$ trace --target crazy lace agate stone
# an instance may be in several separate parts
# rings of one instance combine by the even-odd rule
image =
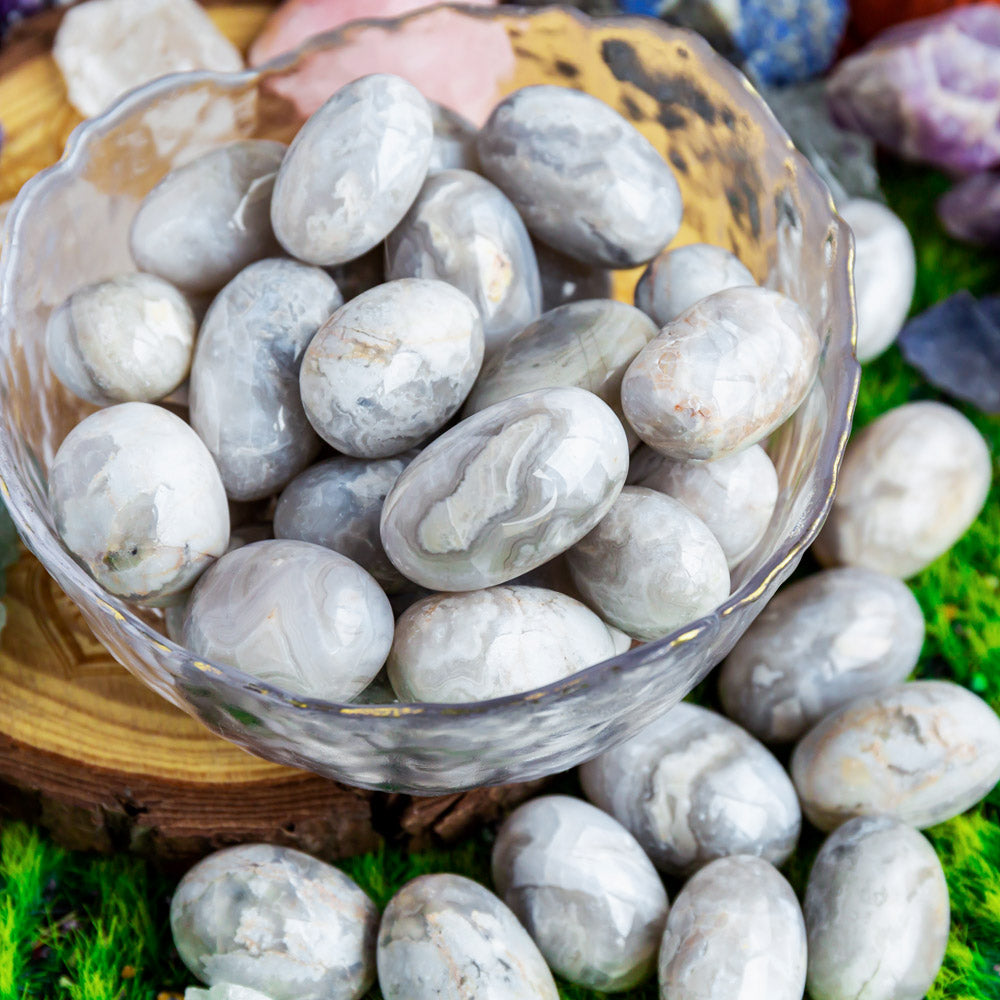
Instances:
[[[476,145],[477,128],[462,115],[436,102],[429,101],[433,127],[433,137],[428,172],[452,169],[475,171],[479,169]]]
[[[822,564],[862,566],[904,579],[920,571],[955,544],[977,517],[987,498],[992,477],[989,447],[974,425],[956,409],[936,402],[914,402],[887,411],[857,434],[848,446],[840,472],[837,493],[827,521],[813,548]]]
[[[757,285],[752,274],[735,255],[721,247],[702,243],[695,243],[660,253],[649,265],[640,279],[635,291],[635,305],[654,320],[659,327],[671,322],[693,305],[707,296],[728,288]]]
[[[129,237],[130,250],[138,268],[160,276],[190,293],[215,292],[255,260],[276,256],[281,251],[270,224],[270,203],[276,175],[287,148],[281,143],[263,140],[241,140],[211,151],[167,174],[144,198],[133,221]]]
[[[79,289],[50,314],[45,333],[46,360],[60,381],[77,396],[100,407],[115,402],[154,402],[168,396],[184,381],[190,369],[196,331],[195,317],[187,300],[175,287],[153,275],[137,273],[124,275]]]
[[[773,515],[779,491],[779,483],[774,465],[762,447],[754,445],[737,453],[709,463],[675,461],[644,446],[632,455],[629,478],[630,484],[662,492],[681,502],[707,526],[721,546],[731,571],[750,554],[764,535]]]
[[[402,220],[425,180],[431,153],[433,129],[430,107],[418,90],[402,78],[389,74],[372,74],[345,85],[306,121],[294,139],[279,170],[271,205],[271,221],[278,240],[290,254],[309,263],[328,266],[354,259],[376,246]]]
[[[616,818],[634,835],[658,869],[674,875],[689,875],[715,858],[738,854],[754,854],[778,866],[792,854],[799,835],[801,815],[794,787],[779,762],[760,744],[738,726],[714,712],[682,702],[637,735],[580,767],[579,773],[584,792],[593,803]]]
[[[578,799],[560,795],[539,797],[519,807],[501,826],[492,852],[492,875],[499,894],[528,930],[551,968],[567,980],[604,992],[624,991],[645,981],[653,972],[669,904],[658,873],[631,834],[609,815]]]
[[[558,388],[533,391],[496,404],[462,421],[428,445],[401,475],[383,505],[381,536],[389,559],[406,577],[433,590],[460,591],[493,586],[530,571],[572,546],[607,513],[625,482],[629,453],[625,431],[611,409],[595,395],[579,388]]]
[[[467,878],[451,874],[430,874],[411,880],[390,900],[379,927],[377,957],[379,985],[385,1000],[416,1000],[423,997],[450,1000],[558,1000],[559,992],[538,948],[510,910],[487,889]]]
[[[410,584],[390,562],[383,548],[379,532],[380,515],[385,498],[398,477],[415,454],[409,452],[392,458],[377,460],[354,459],[340,456],[320,462],[301,473],[286,486],[279,499],[274,514],[274,533],[277,538],[298,539],[327,547],[348,557],[368,571],[387,593],[399,591]]]
[[[933,984],[943,960],[949,934],[950,910],[947,884],[938,856],[925,838],[911,827],[885,815],[851,819],[829,836],[821,848],[808,878],[804,907],[808,939],[808,992],[816,1000],[921,1000]]]
[[[760,441],[792,414],[804,398],[816,374],[820,344],[807,316],[795,302],[777,292],[756,287],[724,289],[700,301],[670,323],[642,350],[623,377],[622,404],[626,418],[642,440],[660,453],[679,460],[717,460]]]
[[[310,425],[299,397],[299,373],[303,355],[318,329],[343,301],[335,282],[322,270],[284,259],[270,259],[250,265],[222,290],[213,302],[203,322],[195,352],[190,381],[190,421],[217,461],[228,496],[239,501],[268,497],[309,464],[321,445]]]
[[[730,578],[725,554],[707,526],[680,501],[650,489],[625,487],[601,522],[567,553],[567,561],[572,578],[582,596],[604,619],[639,640],[657,639],[717,608],[730,593]]]
[[[1000,779],[1000,719],[986,702],[962,686],[945,681],[918,681],[896,685],[856,699],[827,717],[805,735],[792,756],[791,773],[806,816],[819,829],[830,830],[856,815],[886,814],[915,827],[929,827],[960,814],[985,797]]]
[[[659,997],[665,1000],[801,1000],[807,972],[806,930],[799,904],[790,885],[772,865],[758,857],[742,855],[715,860],[693,876],[678,894],[667,920],[658,961]]]
[[[588,299],[609,298],[613,295],[611,271],[581,263],[555,250],[540,241],[534,243],[541,281],[542,293],[542,310],[546,312],[568,303]]]
[[[855,258],[854,271],[857,312],[857,358],[865,362],[884,352],[896,338],[906,318],[914,292],[916,276],[916,257],[912,238],[902,220],[886,206],[876,201],[855,197],[840,205],[839,212],[852,229],[855,239]]]
[[[171,901],[170,922],[174,942],[185,965],[204,982],[247,987],[273,1000],[359,1000],[374,982],[376,936],[379,919],[377,907],[352,879],[334,867],[291,848],[260,844],[248,844],[217,851],[194,866],[182,879]],[[245,1000],[239,995],[222,992],[223,1000]]]
[[[498,104],[479,133],[477,147],[483,172],[510,197],[534,236],[588,265],[612,268],[632,267],[650,260],[677,234],[683,209],[681,194],[670,167],[652,145],[627,120],[597,98],[583,92],[557,86],[543,85],[520,88]]]
[[[412,277],[445,281],[466,294],[480,310],[487,354],[498,349],[541,313],[541,285],[533,247],[525,225],[507,197],[490,182],[468,170],[442,170],[429,177],[401,223],[386,239],[387,279]]]
[[[794,741],[831,712],[858,697],[871,694],[904,680],[919,659],[925,628],[922,610],[909,589],[896,579],[861,567],[827,570],[808,577],[782,590],[747,630],[725,662],[719,677],[719,692],[726,714],[767,743]]]
[[[224,983],[220,983],[206,989],[190,987],[184,992],[184,1000],[273,1000],[259,991],[248,987]]]
[[[604,622],[579,601],[558,592],[530,586],[506,585],[464,593],[431,595],[410,606],[399,618],[387,665],[390,683],[401,700],[447,703],[480,701],[514,694],[550,684],[624,651],[630,644],[627,638]]]
[[[322,438],[344,454],[362,458],[380,458],[395,455],[423,442],[428,436],[441,428],[463,403],[481,367],[484,348],[483,330],[479,312],[467,295],[443,281],[407,277],[386,283],[363,293],[341,308],[321,327],[305,352],[300,373],[301,399],[309,420]]]
[[[367,687],[384,663],[392,642],[394,622],[388,599],[371,576],[351,560],[329,549],[303,541],[281,539],[257,542],[228,553],[204,575],[192,593],[184,625],[184,644],[199,657],[224,663],[295,695],[338,701],[347,701]]]
[[[161,604],[187,589],[226,548],[229,536],[229,516],[224,489],[212,457],[199,438],[184,421],[163,408],[146,403],[130,402],[102,409],[79,422],[61,443],[49,470],[48,493],[56,528],[65,545],[98,583],[113,594],[138,603]]]
[[[611,300],[601,299],[570,303],[546,313],[514,336],[487,361],[466,403],[465,414],[475,413],[494,403],[524,392],[555,386],[576,386],[593,392],[608,404],[624,424],[620,398],[621,381],[627,367],[638,353],[658,332],[652,321],[632,306]]]

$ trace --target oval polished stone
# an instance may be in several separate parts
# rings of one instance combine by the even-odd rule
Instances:
[[[465,294],[443,281],[408,277],[386,283],[364,292],[338,310],[319,330],[304,354],[300,375],[301,399],[308,418],[321,437],[342,453],[361,458],[380,458],[398,454],[420,443],[444,425],[464,401],[480,369],[485,348],[479,310]]]
[[[320,447],[299,398],[299,372],[305,350],[319,328],[343,301],[337,286],[322,270],[284,259],[270,259],[250,265],[222,290],[212,303],[203,322],[196,347],[190,382],[190,421],[217,462],[228,495],[235,500],[255,500],[271,495],[307,466]]]
[[[172,285],[150,274],[132,273],[81,288],[50,314],[45,333],[46,360],[60,381],[77,396],[98,406],[127,401],[154,402],[168,396],[184,381],[190,369],[196,331],[195,316],[186,298]]]
[[[622,387],[622,410],[639,437],[658,452],[679,460],[717,460],[758,442],[785,421],[802,402],[816,374],[820,343],[804,311],[792,300],[769,289],[740,287],[724,290],[699,301],[670,324],[641,351],[624,376]]]
[[[536,1000],[558,1000],[559,994],[551,974],[534,942],[512,913],[496,896],[474,881],[455,874],[429,874],[412,879],[388,902],[378,934],[377,960],[379,985],[385,1000]]]
[[[721,290],[736,287],[757,285],[752,274],[735,255],[721,247],[703,243],[697,243],[661,252],[647,267],[636,286],[635,305],[654,320],[661,327],[673,321],[682,313],[702,299]]]
[[[636,487],[625,487],[601,522],[568,552],[567,561],[571,576],[582,596],[604,619],[639,640],[657,639],[711,612],[729,596],[730,580],[725,554],[709,528],[681,502],[653,490]]]
[[[758,857],[742,855],[714,860],[685,883],[669,914],[660,950],[658,966],[659,996],[663,1000],[801,1000],[807,971],[806,932],[799,903],[790,885],[772,865]]]
[[[896,685],[853,701],[827,717],[807,733],[794,750],[790,770],[806,816],[818,828],[829,831],[853,816],[883,813],[917,827],[929,827],[958,815],[983,799],[1000,779],[1000,720],[987,703],[960,685],[943,681],[918,681]]]
[[[624,651],[630,644],[580,602],[561,593],[534,586],[508,585],[456,594],[435,594],[414,603],[400,616],[387,665],[390,682],[399,699],[445,703],[481,701],[534,689],[554,682]]]
[[[750,626],[722,666],[718,692],[727,715],[765,742],[785,742],[798,739],[813,725],[854,698],[876,692],[904,680],[917,663],[926,628],[921,608],[908,588],[897,579],[859,567],[822,571],[784,588]]]
[[[240,140],[209,152],[167,174],[141,201],[128,235],[131,254],[139,268],[159,276],[190,293],[215,292],[254,261],[277,255],[280,249],[271,226],[270,203],[277,173],[287,149],[284,144],[265,140]]]
[[[374,74],[355,80],[339,90],[307,120],[293,140],[278,173],[271,204],[271,221],[278,240],[290,254],[309,263],[328,266],[354,259],[377,245],[401,220],[419,192],[426,176],[432,147],[433,129],[430,107],[418,90],[400,77],[389,74]]]
[[[623,303],[603,299],[570,303],[546,313],[515,335],[486,362],[467,401],[465,411],[469,415],[495,403],[521,393],[554,386],[576,386],[593,392],[607,403],[624,424],[620,400],[621,381],[627,367],[638,353],[658,332],[653,322],[637,310]]]
[[[720,544],[731,570],[750,554],[764,535],[773,515],[779,491],[779,483],[774,466],[764,449],[757,444],[714,462],[678,462],[645,448],[633,455],[629,478],[632,484],[667,494],[682,503],[707,526]]]
[[[778,761],[758,742],[719,714],[682,702],[636,736],[580,767],[579,773],[584,792],[593,803],[618,819],[636,838],[659,869],[671,874],[688,875],[716,858],[737,854],[753,854],[780,865],[795,849],[802,819],[794,787]]]
[[[669,904],[658,873],[631,834],[611,817],[580,799],[551,794],[533,800],[517,808],[500,827],[492,852],[492,875],[499,894],[530,933],[550,967],[568,981],[604,992],[620,992],[642,983],[652,974]]]
[[[414,454],[406,454],[379,460],[354,459],[340,456],[317,463],[300,474],[285,487],[278,501],[274,515],[274,534],[276,538],[298,539],[327,547],[348,557],[368,571],[387,592],[397,592],[410,584],[395,568],[384,552],[379,532],[380,516],[385,497]]]
[[[808,879],[804,907],[808,939],[808,991],[815,1000],[921,1000],[933,984],[944,957],[949,931],[949,894],[943,871],[933,848],[922,835],[905,824],[883,815],[850,819],[829,836],[818,853]]]
[[[230,523],[225,494],[216,466],[203,443],[184,421],[161,407],[132,401],[100,410],[79,422],[61,443],[49,470],[48,493],[56,528],[64,543],[102,587],[130,601],[157,604],[186,590],[227,547]]]
[[[956,409],[937,402],[914,402],[889,410],[858,433],[848,446],[838,479],[838,490],[828,519],[813,549],[823,564],[862,566],[904,579],[919,572],[951,547],[963,535],[982,509],[990,488],[992,471],[989,447],[972,423]]]
[[[204,982],[241,985],[261,991],[272,1000],[360,1000],[375,979],[375,945],[379,917],[377,907],[352,879],[334,867],[291,848],[262,844],[246,844],[214,852],[190,869],[178,885],[171,902],[170,923],[176,948],[186,966]]]
[[[369,574],[348,558],[323,547],[306,542],[285,539],[256,542],[227,553],[199,581],[191,596],[184,625],[184,644],[199,657],[230,664],[260,680],[278,686],[292,694],[335,701],[348,701],[370,683],[386,660],[392,641],[394,622],[388,599]]]
[[[194,987],[188,987],[184,993],[184,1000],[274,1000],[259,991],[243,986],[226,983],[220,983],[206,989]]]
[[[604,516],[621,490],[627,470],[628,446],[624,429],[609,407],[593,394],[579,388],[555,388],[526,393],[494,405],[462,421],[428,445],[398,479],[383,507],[381,535],[389,559],[408,578],[433,590],[460,591],[497,585],[534,569],[572,546]]]
[[[541,286],[534,250],[524,223],[507,197],[490,182],[468,170],[443,170],[427,178],[417,198],[402,221],[386,239],[386,272],[389,279],[410,278],[436,279],[447,282],[469,296],[481,313],[487,353],[497,350],[541,313]]]
[[[587,93],[558,86],[543,85],[520,88],[497,105],[479,134],[477,146],[483,172],[511,198],[532,233],[555,248],[583,262],[607,268],[629,268],[650,260],[678,233],[683,209],[681,194],[670,167],[644,136],[612,108]]]

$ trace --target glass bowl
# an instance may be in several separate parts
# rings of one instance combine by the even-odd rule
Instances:
[[[723,658],[797,564],[827,514],[849,428],[859,371],[853,352],[852,240],[825,187],[745,79],[696,35],[644,18],[590,19],[569,8],[529,9],[437,7],[390,21],[359,22],[311,41],[295,53],[253,71],[179,74],[143,86],[73,132],[62,161],[25,185],[8,220],[0,263],[0,489],[25,542],[81,610],[98,637],[129,671],[218,734],[257,755],[364,787],[430,795],[548,775],[586,760],[636,732],[678,702]],[[475,704],[337,704],[294,697],[222,663],[202,662],[162,635],[155,614],[136,610],[104,592],[66,552],[56,534],[46,498],[46,471],[63,436],[92,409],[63,390],[45,363],[42,335],[49,312],[77,287],[133,268],[127,248],[127,229],[140,198],[171,168],[214,146],[242,137],[291,138],[306,112],[345,80],[373,71],[401,71],[434,96],[481,120],[495,101],[522,85],[553,81],[594,93],[628,117],[672,163],[685,198],[684,224],[676,244],[701,240],[732,248],[762,282],[793,297],[807,310],[823,342],[819,377],[801,409],[767,442],[781,481],[778,508],[764,539],[734,574],[734,593],[718,610],[678,631],[538,690]],[[448,58],[454,44],[473,45],[481,54],[474,78]],[[616,294],[629,301],[636,271],[616,276]]]

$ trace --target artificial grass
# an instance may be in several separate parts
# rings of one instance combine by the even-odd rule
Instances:
[[[166,920],[173,881],[151,864],[125,856],[106,858],[63,851],[37,830],[11,823],[0,832],[0,1000],[164,1000],[193,982],[172,949]],[[982,515],[955,548],[909,582],[927,618],[927,637],[916,675],[951,678],[970,687],[1000,710],[1000,420],[961,406],[989,441],[994,459],[994,487]],[[952,904],[952,929],[945,964],[929,996],[933,1000],[1000,1000],[1000,793],[995,789],[984,804],[927,832],[946,869]],[[917,312],[963,287],[979,293],[1000,291],[1000,257],[956,244],[943,234],[933,217],[932,204],[948,182],[933,172],[893,164],[882,176],[890,202],[914,233],[918,251],[918,283],[913,309]],[[487,829],[452,850],[407,854],[391,848],[340,863],[382,907],[405,880],[426,872],[455,871],[489,884],[489,854],[492,832]],[[916,398],[936,398],[936,394],[894,349],[865,368],[855,424],[859,428],[885,410]],[[821,836],[807,828],[799,851],[784,870],[800,893]],[[589,1000],[600,994],[561,984],[563,1000]],[[619,996],[626,1000],[656,1000],[655,984]],[[695,694],[712,700],[711,683]]]

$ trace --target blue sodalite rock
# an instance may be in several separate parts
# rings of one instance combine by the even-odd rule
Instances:
[[[783,0],[676,0],[622,0],[625,13],[655,16],[700,32],[727,57],[744,64],[756,78],[765,83],[785,83],[804,80],[822,73],[832,62],[845,29],[848,15],[848,0],[799,0],[795,4]]]
[[[978,300],[965,289],[909,320],[898,337],[899,347],[907,361],[921,372],[929,382],[953,396],[971,403],[986,413],[1000,413],[1000,295]]]

